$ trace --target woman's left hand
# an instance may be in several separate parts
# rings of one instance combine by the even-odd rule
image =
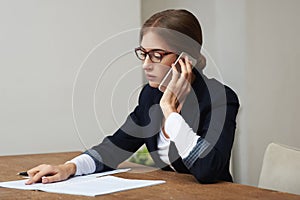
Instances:
[[[180,58],[179,63],[181,67],[181,73],[177,70],[175,65],[173,63],[172,66],[172,78],[170,82],[166,88],[162,97],[160,101],[160,105],[164,115],[165,120],[172,112],[180,112],[183,104],[187,95],[190,93],[191,87],[191,83],[193,75],[192,70],[192,66],[187,56],[184,61]]]

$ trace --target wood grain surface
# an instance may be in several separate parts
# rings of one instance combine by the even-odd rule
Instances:
[[[167,199],[184,199],[189,200],[194,199],[213,200],[218,199],[238,200],[242,199],[249,200],[256,199],[279,200],[285,199],[294,200],[300,200],[300,196],[276,191],[262,189],[255,187],[232,183],[222,182],[214,184],[199,184],[192,175],[185,174],[181,174],[174,172],[168,172],[153,168],[139,165],[128,162],[124,162],[119,167],[130,167],[133,169],[129,172],[114,175],[120,177],[134,179],[165,180],[167,183],[159,185],[119,192],[95,197],[90,197],[70,195],[50,193],[38,191],[18,190],[14,189],[0,188],[0,200],[7,200],[30,199],[34,200],[63,199],[69,200],[90,199]],[[70,152],[66,153],[39,154],[31,155],[5,156],[0,156],[0,182],[20,179],[23,179],[15,174],[21,171],[24,171],[41,163],[56,164],[61,164],[80,154],[80,152]]]

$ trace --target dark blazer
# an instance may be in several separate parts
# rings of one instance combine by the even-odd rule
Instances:
[[[234,139],[236,124],[236,116],[238,112],[239,102],[236,94],[228,87],[213,79],[209,79],[201,73],[194,69],[193,71],[196,76],[196,78],[192,85],[193,90],[187,97],[182,109],[181,114],[185,120],[197,135],[201,136],[201,140],[205,140],[209,145],[207,149],[195,158],[189,168],[184,161],[179,155],[175,144],[172,141],[169,150],[169,158],[176,171],[180,173],[191,173],[201,183],[212,183],[220,180],[233,182],[229,170],[229,166],[231,151]],[[95,160],[97,172],[115,168],[122,162],[128,158],[145,143],[157,167],[167,170],[171,170],[171,168],[159,158],[157,151],[157,138],[160,131],[163,115],[159,105],[160,100],[163,94],[156,88],[152,88],[147,83],[142,90],[139,97],[138,105],[128,117],[123,125],[111,136],[106,137],[99,145],[93,147],[85,152],[91,156]]]

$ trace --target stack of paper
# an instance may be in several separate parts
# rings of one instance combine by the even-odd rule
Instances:
[[[137,188],[160,184],[165,183],[165,181],[159,180],[145,180],[127,179],[111,176],[107,176],[107,174],[111,174],[123,172],[130,169],[121,169],[108,172],[101,173],[84,176],[79,176],[71,178],[65,181],[47,184],[38,183],[30,185],[24,185],[27,180],[23,180],[4,182],[0,182],[0,187],[13,188],[17,189],[32,190],[38,190],[48,192],[79,195],[93,196],[111,193],[121,191]]]

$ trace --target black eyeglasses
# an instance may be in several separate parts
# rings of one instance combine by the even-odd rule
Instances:
[[[138,58],[139,59],[143,61],[146,59],[147,55],[149,56],[150,60],[154,63],[160,63],[162,60],[164,56],[171,54],[176,54],[173,52],[171,52],[160,49],[153,49],[149,51],[147,51],[142,47],[137,47],[139,48],[135,48],[135,53]]]

